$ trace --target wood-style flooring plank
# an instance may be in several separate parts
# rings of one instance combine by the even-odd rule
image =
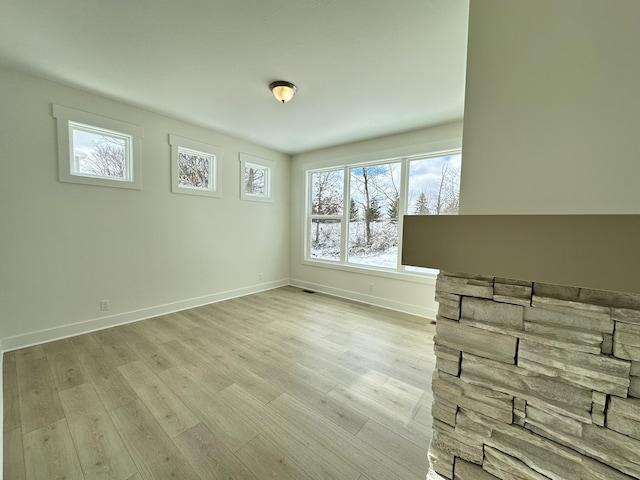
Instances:
[[[90,334],[96,342],[100,344],[102,350],[106,353],[116,366],[124,365],[136,361],[140,359],[136,353],[128,347],[122,338],[115,329],[111,328],[109,329],[100,330]]]
[[[108,411],[129,403],[137,398],[133,390],[118,370],[116,365],[110,356],[106,355],[102,348],[98,348],[79,352],[78,355],[88,376],[94,385],[99,396]]]
[[[232,408],[266,439],[277,444],[284,454],[295,460],[298,465],[314,478],[320,479],[357,480],[361,473],[347,462],[298,427],[292,422],[286,419],[267,406],[256,400],[236,385],[232,385],[217,395]]]
[[[175,438],[174,441],[183,454],[202,479],[213,480],[258,480],[232,452],[226,448],[223,442],[214,435],[204,424],[200,423]]]
[[[289,419],[333,451],[338,455],[347,456],[350,462],[363,473],[375,480],[418,480],[417,476],[400,463],[382,454],[365,442],[331,423],[325,422],[315,412],[285,393],[271,403],[274,409],[284,417]]]
[[[139,328],[137,323],[116,327],[116,329],[125,343],[155,372],[164,370],[176,366],[173,362],[162,350],[158,344],[151,341]]]
[[[34,430],[52,425],[65,417],[57,390],[53,381],[47,359],[38,353],[36,359],[29,355],[17,355],[16,362],[19,396],[21,404],[20,413],[23,434],[27,434]]]
[[[419,409],[413,419],[415,421],[431,429],[433,423],[431,409],[432,408],[425,405],[421,405]]]
[[[194,379],[186,370],[176,367],[160,373],[161,378],[170,386],[178,397],[195,412],[197,416],[224,444],[230,451],[235,452],[249,441],[256,436],[258,432],[248,424],[227,405]]]
[[[46,356],[43,345],[35,345],[35,346],[23,348],[15,351],[16,359],[24,360],[29,359],[33,360],[45,358]]]
[[[26,478],[28,480],[56,479],[75,480],[83,480],[84,478],[73,442],[65,418],[27,433],[23,436]]]
[[[52,372],[52,376],[58,390],[59,391],[77,386],[87,381],[83,368],[70,340],[65,339],[45,344],[43,347]]]
[[[361,439],[382,453],[394,459],[422,478],[426,477],[428,470],[428,463],[426,450],[412,443],[372,420],[369,420],[362,429],[358,432],[357,437]]]
[[[138,361],[118,367],[124,377],[169,437],[173,438],[199,423],[199,420],[189,409],[153,371],[142,361]]]
[[[343,402],[364,415],[375,420],[396,433],[411,441],[417,445],[426,449],[431,438],[431,434],[430,430],[417,422],[411,420],[405,415],[396,414],[393,410],[373,399],[356,389],[350,389],[339,384],[329,395],[339,401]]]
[[[177,447],[166,434],[148,410],[140,400],[136,400],[128,404],[111,411],[110,415],[135,463],[142,478],[148,480],[171,478],[183,480],[200,480],[199,476],[184,457]]]
[[[20,405],[18,383],[16,365],[16,356],[15,352],[6,352],[3,357],[3,402],[4,416],[3,431],[12,431],[17,429],[21,429],[21,422]]]
[[[336,400],[328,395],[321,392],[300,382],[292,385],[287,389],[287,393],[294,397],[313,410],[327,421],[330,421],[355,435],[362,427],[366,421],[367,417],[344,403]]]
[[[87,383],[59,392],[70,430],[83,472],[86,478],[104,478],[126,480],[137,473],[137,469],[109,416],[92,385]]]
[[[5,430],[3,434],[3,453],[4,457],[3,468],[3,478],[7,480],[24,480],[26,477],[24,456],[22,431],[18,428],[13,430]]]
[[[100,348],[100,345],[90,333],[86,333],[88,334],[79,335],[68,339],[73,347],[74,351],[78,354],[93,350]]]
[[[253,473],[257,477],[261,480],[315,480],[308,475],[288,457],[274,444],[261,436],[257,436],[236,453],[240,459]]]
[[[262,339],[250,339],[237,334],[227,327],[222,325],[211,325],[209,329],[218,337],[226,337],[233,347],[233,352],[237,357],[246,362],[253,362],[252,369],[262,376],[270,376],[276,374],[275,369],[294,376],[325,393],[335,386],[335,381],[303,365],[293,363],[284,355],[271,351],[272,345]],[[253,349],[248,346],[250,344]],[[263,374],[258,370],[262,370]]]
[[[216,346],[217,342],[206,338],[196,337],[193,341],[193,346],[203,353],[205,352],[210,364],[216,373],[216,378],[218,381],[216,387],[221,386],[220,390],[227,387],[226,381],[219,382],[220,379],[233,379],[233,382],[239,385],[264,403],[267,403],[281,394],[283,390],[274,385],[244,366],[235,361],[232,355],[221,349]],[[165,348],[174,348],[171,341],[164,344]],[[211,389],[208,380],[202,383]]]
[[[188,370],[190,374],[214,393],[220,391],[235,382],[216,366],[217,365],[209,360],[210,356],[200,351],[196,348],[190,348],[178,340],[172,340],[161,345],[162,350],[172,359],[174,366],[179,366]]]

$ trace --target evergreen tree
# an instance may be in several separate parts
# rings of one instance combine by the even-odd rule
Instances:
[[[419,195],[419,196],[414,206],[414,214],[419,215],[428,215],[429,211],[427,202],[427,198],[424,191]]]
[[[368,223],[376,222],[380,220],[382,215],[380,207],[376,198],[374,197],[371,201],[369,206],[366,210],[365,215]]]
[[[387,213],[389,217],[389,219],[392,223],[396,223],[398,221],[399,209],[399,197],[397,194],[394,199],[390,205],[387,209]]]
[[[350,209],[349,218],[350,222],[353,222],[358,221],[359,213],[357,205],[354,199],[352,197],[350,200]]]

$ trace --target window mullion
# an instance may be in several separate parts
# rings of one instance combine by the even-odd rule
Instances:
[[[345,265],[347,260],[348,238],[349,233],[348,229],[350,210],[349,206],[350,204],[350,195],[349,184],[350,186],[349,170],[346,166],[343,171],[343,215],[341,225],[341,242],[340,263]]]
[[[398,245],[397,266],[397,270],[400,271],[404,269],[402,265],[402,254],[403,228],[404,216],[407,212],[408,204],[408,178],[409,172],[408,163],[409,163],[407,158],[403,158],[401,161],[400,190],[398,208]]]

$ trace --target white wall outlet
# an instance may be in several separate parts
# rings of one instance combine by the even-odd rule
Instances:
[[[263,280],[263,273],[259,273],[258,275],[258,279],[261,280]]]
[[[368,291],[371,292],[375,291],[374,290],[374,283],[370,283],[368,287]]]
[[[101,311],[105,311],[109,310],[109,300],[103,300],[101,301],[100,302],[100,309]]]

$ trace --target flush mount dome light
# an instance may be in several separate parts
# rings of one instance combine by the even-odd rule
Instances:
[[[297,91],[297,87],[293,83],[285,81],[273,81],[269,87],[273,94],[276,99],[281,103],[285,103],[291,100]]]

